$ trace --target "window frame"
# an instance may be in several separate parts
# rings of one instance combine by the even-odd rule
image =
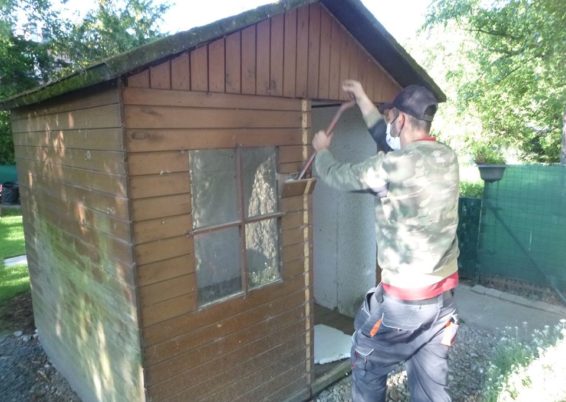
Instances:
[[[277,168],[279,160],[279,147],[275,145],[269,145],[247,146],[237,145],[236,147],[230,148],[218,148],[192,149],[188,151],[189,165],[189,181],[192,183],[190,152],[202,150],[204,151],[229,150],[234,150],[236,154],[236,197],[238,216],[239,219],[221,224],[206,226],[199,228],[191,228],[187,233],[194,241],[194,237],[199,235],[230,228],[237,227],[239,231],[240,239],[240,251],[241,291],[228,295],[223,296],[211,301],[202,304],[198,304],[198,298],[199,294],[198,281],[196,288],[198,309],[205,307],[242,295],[246,295],[251,291],[259,289],[279,283],[283,282],[282,269],[283,264],[282,219],[285,213],[281,211],[281,196],[278,186],[278,177]],[[277,205],[277,211],[263,215],[248,217],[245,210],[244,177],[244,163],[243,152],[247,149],[262,148],[273,147],[275,154],[275,165],[276,169],[275,186]],[[248,278],[248,263],[246,245],[246,224],[269,220],[276,219],[277,229],[278,262],[279,276],[277,280],[250,289]],[[196,253],[192,253],[195,266],[195,274],[198,279],[198,274],[196,271]],[[191,214],[194,207],[191,196]],[[191,194],[192,194],[192,184],[190,183]]]

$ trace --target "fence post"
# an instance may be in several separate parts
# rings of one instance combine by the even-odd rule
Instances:
[[[563,123],[562,136],[561,147],[560,162],[562,165],[566,165],[566,108],[563,115]]]

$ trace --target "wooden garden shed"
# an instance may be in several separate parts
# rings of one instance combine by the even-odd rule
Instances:
[[[93,65],[60,80],[2,102],[2,107],[11,110],[36,327],[49,358],[84,401],[272,401],[309,399],[313,383],[313,315],[312,202],[309,187],[282,185],[281,176],[299,171],[310,152],[312,105],[344,101],[339,83],[346,78],[359,79],[375,102],[390,100],[402,86],[417,83],[430,87],[442,101],[445,95],[357,0],[287,0],[168,37]]]

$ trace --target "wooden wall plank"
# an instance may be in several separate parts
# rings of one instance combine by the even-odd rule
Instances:
[[[97,88],[78,93],[72,93],[59,98],[54,98],[38,104],[13,110],[11,116],[11,121],[22,120],[26,120],[31,118],[60,113],[69,112],[76,112],[77,110],[90,109],[113,104],[117,104],[120,102],[118,90],[116,88],[104,89],[95,89]]]
[[[149,71],[150,70],[146,69],[132,75],[128,76],[127,81],[127,85],[128,87],[139,88],[149,88],[150,78]]]
[[[340,73],[340,65],[341,37],[339,31],[340,27],[334,19],[331,19],[331,39],[330,60],[329,83],[329,98],[334,99],[340,99],[341,90]]]
[[[284,297],[267,304],[264,304],[250,310],[244,310],[233,316],[227,316],[212,325],[207,325],[180,335],[153,346],[146,348],[145,353],[148,366],[152,366],[176,356],[202,347],[216,338],[224,337],[231,334],[236,334],[242,330],[251,329],[262,323],[281,315],[292,309],[302,306],[304,303],[304,296],[301,291],[296,291]],[[218,327],[222,328],[222,334],[218,333]]]
[[[165,217],[153,220],[148,220],[141,222],[135,222],[133,231],[135,244],[139,244],[147,242],[155,241],[186,235],[192,228],[192,216],[187,214],[169,217]]]
[[[300,129],[254,128],[247,129],[176,129],[172,130],[162,129],[149,129],[127,130],[127,135],[129,139],[128,146],[130,152],[171,151],[198,149],[227,148],[232,148],[238,145],[246,146],[261,145],[290,145],[301,144],[301,137],[302,133]]]
[[[134,199],[132,202],[132,219],[137,222],[154,219],[162,219],[168,217],[182,215],[187,215],[191,213],[191,207],[190,194],[185,194],[160,196],[144,199]],[[167,204],[167,208],[162,207]]]
[[[139,289],[140,293],[140,298],[144,307],[148,306],[181,296],[193,293],[196,291],[196,278],[194,274],[188,274],[169,279],[152,284],[140,287]]]
[[[241,349],[252,343],[256,343],[256,354],[263,354],[276,346],[285,343],[289,346],[291,338],[297,343],[304,332],[304,323],[302,319],[303,310],[299,308],[283,314],[285,318],[281,317],[279,325],[273,325],[273,320],[268,320],[256,326],[257,331],[254,327],[239,334],[221,337],[215,342],[204,345],[200,348],[174,357],[166,361],[153,366],[148,379],[150,386],[163,382],[181,371],[187,370],[192,366],[201,365],[211,359],[217,358],[231,351]],[[205,386],[204,392],[208,391]]]
[[[317,3],[309,5],[309,19],[308,54],[308,89],[307,94],[310,99],[316,99],[318,96],[319,68],[320,62],[320,39],[321,31],[320,27],[321,21],[321,6]]]
[[[193,394],[197,395],[202,388],[211,390],[202,401],[236,400],[253,401],[260,400],[273,391],[273,386],[278,390],[280,381],[287,383],[292,380],[287,376],[289,367],[304,365],[304,348],[297,342],[291,347],[275,352],[271,349],[268,353],[270,357],[262,356],[258,359],[247,361],[239,367],[238,373],[232,372],[215,373],[226,379],[222,387],[219,386],[220,378],[210,378],[193,390],[188,389],[174,398],[182,397]],[[267,401],[279,401],[286,400],[290,393],[278,399],[266,398]],[[286,375],[286,379],[280,379],[279,375]]]
[[[193,241],[185,236],[180,236],[174,238],[166,239],[153,242],[145,243],[135,246],[136,261],[140,265],[142,265],[164,260],[193,253]]]
[[[55,189],[42,186],[35,186],[32,191],[28,185],[22,180],[19,189],[23,199],[25,193],[25,197],[29,198],[28,208],[37,208],[41,201],[45,200],[45,204],[49,203],[49,207],[61,211],[67,211],[67,213],[74,216],[80,224],[89,227],[100,227],[102,232],[114,233],[116,237],[128,240],[129,236],[126,225],[128,222],[120,217],[115,217],[97,209],[97,204],[86,204],[82,199],[75,199],[67,195],[75,190],[85,191],[79,188],[68,187],[63,184],[63,189]],[[93,193],[93,198],[97,198],[99,193]]]
[[[68,285],[68,281],[77,281],[79,286],[86,281],[92,281],[102,286],[96,290],[105,293],[105,286],[109,293],[105,302],[118,304],[126,298],[131,302],[134,288],[131,261],[127,254],[129,250],[124,246],[125,242],[110,236],[103,236],[99,233],[90,232],[88,238],[83,237],[75,223],[71,222],[69,218],[42,208],[29,207],[30,203],[25,205],[31,213],[46,213],[46,219],[40,223],[34,221],[25,225],[26,237],[29,241],[30,255],[38,256],[42,264],[48,264],[42,270],[53,270],[61,269],[60,277],[54,278],[43,278],[41,281],[50,292],[54,290],[53,286],[59,285],[68,289],[70,293],[78,293],[78,288]],[[110,251],[118,251],[110,263],[105,256],[100,254],[101,246]],[[95,245],[91,241],[96,240],[96,236],[103,240]],[[54,234],[47,234],[45,230],[54,230]],[[59,264],[57,268],[53,267],[55,263]],[[115,291],[123,292],[115,295]],[[73,230],[72,225],[77,229]]]
[[[240,365],[261,367],[266,362],[276,360],[278,356],[284,356],[289,345],[295,345],[299,344],[297,334],[302,333],[300,328],[294,337],[291,330],[299,326],[295,324],[291,328],[287,328],[279,333],[275,334],[272,340],[264,338],[246,345],[234,352],[226,353],[223,357],[210,360],[206,363],[188,371],[187,376],[194,380],[189,384],[181,375],[172,376],[165,382],[155,385],[150,385],[150,392],[159,397],[170,397],[181,398],[178,400],[187,400],[187,394],[183,393],[192,391],[186,387],[193,385],[198,389],[207,389],[199,386],[217,372],[221,376],[226,368],[228,371],[230,367],[239,367]],[[268,351],[268,354],[262,353],[258,351]]]
[[[331,62],[330,58],[331,50],[330,52],[331,40],[331,18],[325,9],[323,7],[321,14],[321,19],[320,23],[321,27],[320,40],[320,50],[319,73],[319,79],[318,98],[323,99],[329,99],[330,81],[330,72]]]
[[[345,31],[341,25],[339,31],[340,53],[340,81],[341,83],[350,78],[350,73],[349,69],[350,63],[350,50],[351,44]],[[340,99],[345,100],[347,99],[347,94],[341,90],[339,94],[340,95]]]
[[[166,106],[227,109],[288,110],[301,111],[301,101],[294,99],[289,99],[266,96],[255,96],[231,94],[223,94],[223,95],[194,92],[166,91],[147,89],[131,89],[129,88],[124,91],[124,105],[143,105]]]
[[[27,249],[34,301],[37,305],[36,324],[42,335],[42,345],[82,398],[94,395],[106,400],[126,399],[139,400],[144,397],[142,367],[136,297],[131,230],[126,185],[125,155],[118,89],[108,91],[98,87],[101,92],[92,95],[92,89],[78,91],[80,95],[64,96],[15,112],[23,119],[15,121],[14,127],[25,132],[16,151]],[[95,377],[102,381],[96,384]]]
[[[197,306],[197,300],[196,293],[192,293],[183,295],[157,303],[143,308],[142,311],[142,320],[144,325],[153,325],[165,320],[170,319],[195,310]]]
[[[358,50],[354,43],[352,43],[352,39],[351,35],[347,32],[348,39],[350,43],[348,50],[349,58],[348,56],[349,62],[349,79],[359,80],[359,76],[358,69],[359,65]]]
[[[128,221],[117,219],[105,213],[91,208],[90,205],[84,203],[80,200],[69,198],[63,200],[58,192],[50,191],[44,188],[35,186],[32,192],[29,186],[22,185],[20,188],[21,198],[29,200],[29,207],[26,211],[38,208],[38,199],[42,202],[45,208],[54,212],[62,213],[73,216],[81,227],[85,227],[91,229],[96,229],[103,233],[128,241],[130,238],[130,224]]]
[[[191,90],[196,91],[208,91],[208,48],[206,45],[195,49],[190,53],[190,68]]]
[[[296,75],[297,40],[297,8],[289,11],[285,14],[284,29],[284,65],[283,72],[284,70],[283,85],[283,95],[287,97],[295,97]]]
[[[241,39],[241,45],[242,57],[241,61],[242,65],[242,75],[241,90],[242,94],[256,94],[256,26],[253,25],[242,30]]]
[[[278,159],[279,163],[299,162],[306,161],[307,158],[310,157],[311,150],[309,146],[295,145],[290,146],[280,146],[279,149]]]
[[[191,255],[186,255],[139,266],[137,267],[138,281],[138,286],[143,286],[155,283],[174,278],[194,272],[194,257]]]
[[[70,149],[95,150],[122,150],[124,147],[121,128],[104,128],[102,129],[93,129],[61,130],[53,131],[49,130],[33,132],[19,133],[13,137],[15,146],[50,147],[55,150]]]
[[[190,90],[190,58],[188,52],[185,52],[171,60],[171,86],[173,90],[184,90],[186,91]]]
[[[263,20],[257,24],[257,42],[256,65],[256,94],[261,95],[268,95],[270,92],[270,20]]]
[[[271,18],[270,49],[270,94],[273,96],[283,96],[283,73],[284,61],[283,57],[284,49],[284,13]]]
[[[169,173],[171,174],[157,175],[136,176],[130,177],[130,197],[136,199],[148,198],[153,197],[188,193],[190,190],[189,182],[187,173]]]
[[[366,55],[365,55],[367,62],[366,66],[365,64],[366,83],[365,87],[369,98],[373,101],[375,99],[374,92],[374,84],[375,78],[373,65],[373,61],[370,56]]]
[[[373,85],[374,89],[373,91],[374,97],[373,101],[383,101],[384,99],[384,89],[383,91],[384,84],[381,78],[381,74],[374,80]],[[377,67],[378,66],[374,66],[374,75],[376,75],[379,73]]]
[[[208,75],[209,83],[208,87],[210,92],[225,92],[225,54],[224,37],[213,42],[208,45],[208,66],[209,70]]]
[[[226,37],[226,93],[235,93],[237,94],[241,92],[241,32],[239,31]]]
[[[160,89],[171,89],[171,61],[167,61],[154,66],[150,67],[150,84],[151,88]]]
[[[128,170],[130,176],[147,175],[155,174],[160,175],[178,172],[188,172],[189,166],[187,153],[183,151],[176,151],[172,152],[159,152],[133,153],[128,156]]]
[[[230,370],[224,366],[208,372],[206,376],[191,377],[197,379],[198,383],[191,383],[189,387],[173,397],[170,401],[184,401],[188,398],[203,401],[216,401],[239,400],[242,394],[251,395],[250,399],[245,398],[244,401],[255,401],[262,400],[262,396],[268,394],[272,391],[281,387],[280,383],[286,384],[290,379],[290,375],[281,380],[278,376],[287,374],[289,367],[304,365],[304,349],[298,340],[297,336],[292,337],[291,333],[285,341],[288,346],[286,350],[279,349],[277,355],[271,348],[264,352],[261,347],[257,357],[250,356],[242,361],[238,366],[238,370]],[[267,389],[258,389],[258,384],[264,385]],[[258,393],[248,394],[252,390]]]
[[[301,293],[304,286],[304,276],[301,274],[294,277],[288,277],[285,283],[277,283],[271,286],[257,289],[250,293],[244,298],[235,298],[228,303],[214,304],[205,309],[195,312],[164,320],[158,325],[146,325],[144,332],[145,345],[148,347],[162,343],[181,335],[189,333],[210,325],[215,325],[228,317],[231,317],[256,308],[262,305],[267,304],[276,303],[279,298],[287,296],[296,291]]]
[[[81,129],[112,128],[121,127],[121,123],[120,112],[118,104],[107,105],[73,111],[50,114],[44,116],[22,120],[12,120],[12,132],[17,133],[37,131],[49,131],[58,130]]]
[[[221,113],[213,109],[176,108],[156,106],[127,106],[125,110],[125,118],[128,128],[140,128],[292,128],[301,127],[301,117],[297,112],[281,111],[226,110]]]
[[[117,195],[121,197],[126,197],[126,175],[113,175],[106,172],[103,173],[90,170],[76,168],[51,161],[50,163],[40,162],[34,159],[29,159],[18,157],[16,161],[20,175],[27,177],[24,182],[32,184],[41,183],[51,185],[55,183],[58,185],[63,184],[92,191],[102,192]]]
[[[300,98],[306,98],[308,94],[309,60],[309,7],[305,6],[298,9],[297,24],[297,57],[296,84],[295,95]]]
[[[124,152],[116,151],[85,150],[76,149],[60,150],[56,150],[50,147],[15,146],[18,158],[33,160],[50,165],[52,164],[77,168],[117,175],[125,175],[125,156]]]

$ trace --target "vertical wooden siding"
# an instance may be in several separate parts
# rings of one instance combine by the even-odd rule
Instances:
[[[283,281],[199,310],[197,302],[193,239],[186,233],[192,228],[187,150],[269,145],[279,147],[279,172],[297,172],[306,158],[310,117],[307,101],[272,97],[125,88],[123,96],[127,132],[128,166],[131,184],[135,249],[143,322],[144,361],[148,391],[153,400],[212,400],[216,401],[231,400],[237,395],[246,400],[251,395],[267,398],[278,392],[307,392],[310,366],[310,311],[308,306],[309,270],[310,225],[308,211],[302,197],[284,199],[282,207],[286,214],[282,219]]]
[[[341,89],[341,82],[348,77],[360,80],[372,100],[378,102],[389,100],[399,91],[400,87],[331,14],[326,8],[317,3],[289,11],[283,15],[278,15],[182,54],[176,58],[132,75],[128,79],[128,87],[163,89],[178,89],[194,91],[277,96],[323,100],[345,100],[346,96]]]
[[[12,121],[24,220],[27,254],[32,286],[35,322],[48,355],[83,400],[144,400],[139,331],[137,315],[129,216],[127,203],[125,155],[118,90],[110,88],[31,107],[14,111]]]

